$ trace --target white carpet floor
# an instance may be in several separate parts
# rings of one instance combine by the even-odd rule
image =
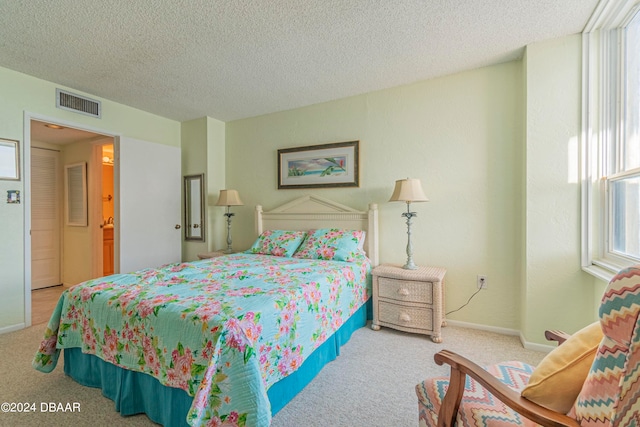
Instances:
[[[543,353],[523,349],[517,337],[451,326],[443,329],[443,343],[435,344],[428,337],[400,332],[384,328],[377,332],[367,327],[357,330],[342,350],[338,359],[328,364],[311,383],[274,417],[272,427],[325,426],[409,427],[417,425],[417,401],[413,387],[425,377],[448,374],[448,368],[434,364],[432,355],[445,348],[462,354],[482,365],[508,360],[520,360],[535,365],[544,357]],[[46,326],[42,324],[20,331],[0,335],[0,348],[2,352],[0,363],[0,402],[34,402],[39,406],[43,402],[71,403],[78,402],[82,411],[78,413],[32,413],[14,414],[0,412],[0,426],[92,426],[155,426],[146,416],[121,417],[114,409],[113,402],[102,396],[100,390],[83,387],[63,375],[62,360],[51,374],[43,374],[31,368],[31,362]]]

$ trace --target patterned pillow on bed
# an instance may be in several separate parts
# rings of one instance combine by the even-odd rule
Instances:
[[[315,230],[309,230],[304,241],[298,250],[294,253],[294,258],[331,260],[352,262],[364,256],[363,245],[365,237],[365,232],[361,230],[321,229]]]
[[[291,257],[295,252],[305,238],[306,232],[302,231],[268,230],[262,233],[250,248],[245,253],[272,255],[276,256]]]

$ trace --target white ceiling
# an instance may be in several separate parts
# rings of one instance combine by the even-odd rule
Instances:
[[[226,121],[265,114],[360,94],[520,58],[526,44],[581,32],[599,0],[191,0],[104,0],[89,2],[74,0],[1,0],[0,5],[0,66],[15,70],[169,118],[181,121],[207,116]]]
[[[36,141],[45,142],[53,144],[63,145],[78,142],[96,141],[105,138],[105,136],[95,133],[69,127],[55,128],[56,129],[47,127],[48,123],[36,120],[31,120],[30,127],[30,137],[31,141]]]

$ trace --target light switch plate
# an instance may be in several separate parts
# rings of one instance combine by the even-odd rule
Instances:
[[[20,202],[20,191],[18,190],[8,190],[7,193],[7,203],[12,204],[19,204]]]

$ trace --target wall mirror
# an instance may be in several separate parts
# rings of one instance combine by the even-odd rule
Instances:
[[[185,239],[191,241],[205,241],[204,212],[204,174],[184,176],[185,224]]]
[[[19,142],[16,140],[0,139],[0,179],[9,180],[19,180]]]

